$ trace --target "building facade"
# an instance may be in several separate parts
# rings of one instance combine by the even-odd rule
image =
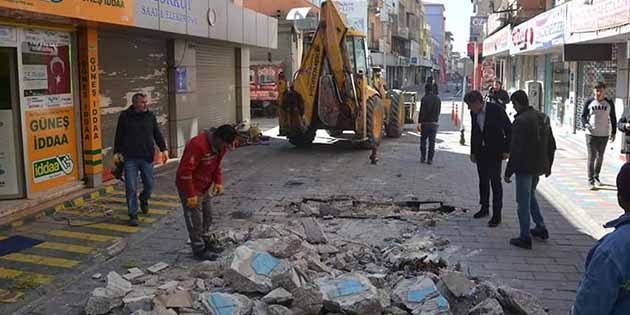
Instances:
[[[547,113],[557,126],[569,132],[580,132],[583,128],[580,117],[584,105],[587,99],[593,96],[593,87],[599,82],[604,82],[607,86],[607,95],[614,103],[619,117],[627,110],[629,85],[628,74],[628,60],[630,56],[628,49],[628,39],[630,35],[630,0],[595,0],[586,2],[576,0],[572,1],[525,1],[517,7],[528,8],[501,14],[502,25],[487,28],[491,34],[484,42],[484,56],[507,60],[509,65],[502,76],[510,90],[525,89],[535,101],[539,109]],[[504,1],[507,5],[503,10],[516,7]],[[619,140],[614,144],[618,149],[621,144]],[[511,33],[506,42],[505,38],[507,33]]]
[[[435,80],[439,79],[442,83],[446,83],[446,67],[444,51],[445,39],[445,6],[440,3],[433,3],[427,2],[424,4],[425,10],[425,15],[427,23],[431,28],[432,37],[434,41],[432,58],[433,64],[433,76]]]
[[[187,140],[199,133],[202,129],[249,119],[249,103],[248,80],[250,47],[276,48],[277,20],[241,7],[241,3],[229,1],[182,1],[172,2],[145,0],[96,2],[84,1],[14,1],[0,0],[0,75],[3,79],[0,84],[2,141],[0,147],[0,199],[15,199],[39,197],[52,198],[87,185],[95,187],[111,177],[113,143],[118,114],[130,105],[133,93],[144,93],[166,139],[172,156],[180,154]]]

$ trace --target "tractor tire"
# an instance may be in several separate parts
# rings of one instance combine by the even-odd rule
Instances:
[[[291,136],[288,137],[289,142],[295,146],[298,147],[308,147],[311,145],[315,138],[316,134],[316,130],[312,130],[308,129],[305,133],[295,134]]]
[[[370,149],[377,148],[380,144],[381,139],[383,131],[384,113],[384,107],[380,98],[376,95],[369,98],[367,102],[367,120],[366,118],[367,140],[361,145],[366,149]]]
[[[403,131],[404,127],[405,113],[404,104],[400,102],[400,98],[398,93],[394,91],[388,91],[387,96],[391,102],[391,106],[389,115],[389,119],[387,123],[386,132],[387,136],[393,138],[398,138],[402,136]]]

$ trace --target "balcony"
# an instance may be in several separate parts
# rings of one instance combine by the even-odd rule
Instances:
[[[397,30],[396,28],[392,34],[393,37],[395,37],[407,40],[409,39],[409,28],[407,27],[398,27]]]

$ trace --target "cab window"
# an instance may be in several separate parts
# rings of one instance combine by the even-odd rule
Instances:
[[[351,69],[353,73],[356,73],[355,69],[356,69],[355,57],[354,50],[355,52],[354,42],[354,38],[352,37],[346,37],[346,46],[349,58],[350,64],[352,68],[353,69]]]
[[[364,75],[368,75],[367,68],[367,62],[366,57],[367,59],[366,53],[364,39],[363,37],[355,37],[354,40],[355,55],[356,65],[355,64],[356,73],[362,72]]]

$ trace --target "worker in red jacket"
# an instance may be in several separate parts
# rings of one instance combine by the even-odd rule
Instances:
[[[206,131],[191,139],[186,145],[176,175],[176,184],[183,207],[186,225],[190,239],[194,258],[201,260],[214,260],[217,256],[213,253],[207,237],[212,219],[210,200],[210,187],[214,196],[223,193],[223,181],[221,169],[221,162],[226,152],[227,147],[233,143],[237,135],[236,129],[229,125],[224,125],[213,131]]]

